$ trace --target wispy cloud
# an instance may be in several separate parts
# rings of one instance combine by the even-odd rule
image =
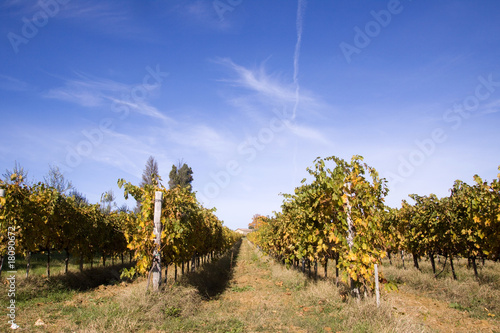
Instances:
[[[0,15],[5,16],[3,15],[16,16],[20,16],[33,14],[35,11],[39,10],[39,5],[34,1],[12,0],[5,0],[0,5],[0,9],[2,9],[2,13]]]
[[[242,87],[260,95],[259,98],[264,98],[269,102],[294,105],[296,100],[296,91],[293,83],[286,83],[281,80],[278,75],[267,73],[263,63],[259,68],[254,69],[250,69],[235,63],[229,58],[220,58],[215,61],[225,66],[231,70],[237,76],[233,79],[225,79],[221,81],[230,83],[237,87]],[[322,106],[321,102],[311,94],[306,92],[302,92],[300,98],[304,108],[316,109]]]
[[[159,111],[159,110],[148,102],[148,96],[138,98],[134,98],[132,91],[137,86],[122,83],[107,79],[87,76],[89,75],[79,73],[79,79],[66,80],[63,86],[54,88],[43,94],[43,97],[55,99],[77,104],[84,107],[98,107],[118,105],[126,106],[131,111],[154,118],[169,121],[170,119]],[[148,94],[153,94],[155,90],[159,89],[159,85],[153,88],[148,87]]]
[[[235,151],[236,145],[232,139],[231,134],[204,124],[185,124],[177,124],[176,128],[172,128],[168,133],[168,140],[180,146],[184,151],[195,151],[199,154],[207,155],[219,163],[223,163],[227,162],[227,158]]]
[[[86,29],[103,34],[117,36],[128,39],[149,39],[150,34],[145,31],[134,21],[136,17],[133,8],[128,1],[119,2],[87,0],[73,0],[66,3],[60,3],[57,1],[49,5],[54,14],[50,16],[50,20],[55,20],[64,21],[65,24],[77,26],[80,29]],[[25,1],[9,0],[0,5],[1,12],[0,14],[31,19],[38,13],[45,13],[46,9],[42,4],[48,1]]]
[[[500,99],[495,101],[494,101],[485,105],[482,107],[481,114],[485,114],[496,113],[500,111]]]
[[[110,129],[105,132],[99,132],[103,136],[89,148],[89,152],[83,155],[79,155],[83,162],[93,161],[99,163],[99,168],[115,168],[134,176],[140,176],[142,167],[148,156],[155,155],[158,151],[150,144],[149,135],[142,135],[138,133],[129,134]],[[82,130],[92,131],[96,128],[88,125],[82,127],[71,127],[64,130],[53,131],[47,130],[36,130],[37,135],[35,137],[49,138],[44,144],[49,145],[53,153],[48,155],[53,159],[52,164],[61,165],[63,169],[75,174],[82,172],[82,168],[79,168],[82,164],[75,167],[67,164],[68,152],[78,150],[79,145],[88,138],[82,136]]]
[[[140,156],[144,156],[143,160],[148,156],[146,152],[151,150],[146,146],[137,140],[132,140],[132,138],[123,135],[119,136],[116,136],[109,139],[109,143],[98,148],[89,158],[105,165],[116,168],[134,176],[138,176],[141,174],[142,160],[139,162],[137,158]]]
[[[0,90],[13,91],[27,91],[31,89],[29,84],[19,79],[4,75],[0,74]]]
[[[131,89],[127,85],[101,78],[92,78],[83,74],[77,73],[78,79],[69,79],[65,81],[63,86],[51,89],[47,92],[43,94],[44,97],[57,99],[81,105],[81,106],[92,107],[105,105],[106,99],[106,94],[117,94],[125,92]]]
[[[224,21],[220,19],[215,8],[215,1],[197,0],[196,1],[184,2],[180,2],[176,8],[177,15],[181,17],[185,23],[223,32],[229,30],[232,26],[231,20],[227,17],[231,15],[225,15]],[[230,12],[234,10],[234,7],[228,5],[228,8],[232,8]]]
[[[306,126],[294,124],[290,124],[289,126],[291,130],[292,133],[301,138],[307,140],[320,144],[332,146],[332,145],[331,141],[326,138],[317,128],[314,128]]]
[[[74,103],[87,107],[94,107],[103,105],[103,97],[101,94],[80,88],[76,86],[68,86],[66,87],[53,89],[46,93],[44,97],[56,99]]]
[[[160,119],[166,121],[172,122],[173,120],[163,114],[155,107],[149,104],[145,101],[141,101],[133,102],[128,100],[111,97],[107,96],[105,97],[110,100],[113,104],[118,105],[123,105],[128,107],[138,113],[147,116],[154,118]]]
[[[62,4],[56,1],[50,7],[55,8],[56,14],[52,19],[87,20],[91,20],[94,24],[104,24],[110,28],[128,20],[130,16],[130,10],[126,3],[121,2],[115,4],[111,2],[100,2],[92,0],[80,0],[76,1],[72,1]],[[0,6],[0,7],[9,11],[10,15],[21,15],[31,17],[35,12],[44,11],[42,2],[38,1],[6,0]]]
[[[275,99],[284,102],[294,102],[295,94],[290,84],[286,85],[280,82],[274,77],[267,73],[263,64],[257,69],[252,70],[236,64],[229,58],[223,58],[216,60],[221,64],[227,66],[238,76],[234,79],[222,80],[247,89],[260,93],[269,98]]]
[[[128,19],[128,12],[126,4],[122,3],[118,6],[112,4],[114,3],[106,2],[84,1],[72,1],[65,5],[65,10],[61,12],[61,18],[74,19],[87,19],[95,21],[104,22],[108,25],[124,22]]]

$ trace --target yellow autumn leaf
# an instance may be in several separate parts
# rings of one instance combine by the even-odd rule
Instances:
[[[347,255],[347,260],[352,261],[356,261],[357,259],[356,253],[355,255],[353,252],[349,252],[348,257]]]
[[[334,242],[336,243],[338,239],[337,238],[333,233],[330,233],[329,237],[328,237],[330,242]]]

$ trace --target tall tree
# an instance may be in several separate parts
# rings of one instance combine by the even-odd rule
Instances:
[[[193,180],[193,175],[192,177],[193,172],[191,168],[185,163],[179,161],[177,166],[172,164],[172,169],[169,175],[169,189],[175,188],[178,184],[179,186],[187,188],[190,192],[192,189],[191,184]]]
[[[57,166],[49,166],[49,170],[48,174],[44,177],[44,183],[50,187],[51,187],[55,188],[58,192],[63,194],[67,192],[69,190],[73,189],[73,186],[71,182],[65,178],[65,177]]]
[[[146,164],[145,168],[142,175],[142,180],[140,184],[140,187],[145,187],[143,186],[147,184],[149,185],[158,184],[159,178],[159,172],[158,165],[154,157],[150,156],[147,161]]]
[[[139,185],[142,189],[146,185],[160,185],[160,180],[158,164],[153,156],[150,156],[147,161],[142,175],[142,179]],[[136,207],[134,208],[134,212],[138,213],[141,208],[141,202],[136,199],[137,203]]]
[[[263,224],[267,223],[270,219],[270,218],[259,214],[255,214],[252,219],[252,222],[248,224],[249,229],[251,229],[258,230]]]

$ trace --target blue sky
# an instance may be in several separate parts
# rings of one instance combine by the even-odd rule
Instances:
[[[206,207],[216,207],[218,216],[231,228],[245,227],[256,213],[267,215],[280,209],[281,193],[292,193],[316,157],[338,156],[347,159],[357,153],[389,180],[388,205],[395,207],[411,193],[446,195],[456,178],[471,183],[474,173],[492,181],[500,164],[500,3],[496,1],[287,1],[216,0],[182,1],[151,0],[145,1],[50,0],[36,1],[7,0],[0,3],[0,170],[12,169],[15,160],[29,171],[31,180],[41,181],[51,165],[58,165],[78,190],[97,203],[102,192],[113,189],[120,204],[126,201],[116,184],[119,177],[138,184],[147,158],[154,155],[166,184],[171,166],[182,159],[194,170],[194,189]]]

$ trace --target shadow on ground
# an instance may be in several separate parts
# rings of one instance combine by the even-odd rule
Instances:
[[[67,290],[84,291],[96,288],[102,285],[117,283],[120,279],[120,271],[124,268],[129,268],[135,265],[133,264],[122,264],[111,266],[87,269],[82,272],[69,272],[65,274],[60,274],[54,275],[49,278],[38,275],[33,275],[23,279],[20,282],[21,291],[31,291],[35,292],[46,291]]]
[[[198,271],[187,274],[182,278],[181,283],[185,283],[195,287],[203,298],[207,300],[211,299],[219,295],[227,289],[229,282],[233,277],[234,267],[239,254],[242,241],[240,239],[233,247],[233,248],[220,258],[211,263],[206,264],[203,268]],[[232,258],[232,265],[231,262],[231,256]]]

